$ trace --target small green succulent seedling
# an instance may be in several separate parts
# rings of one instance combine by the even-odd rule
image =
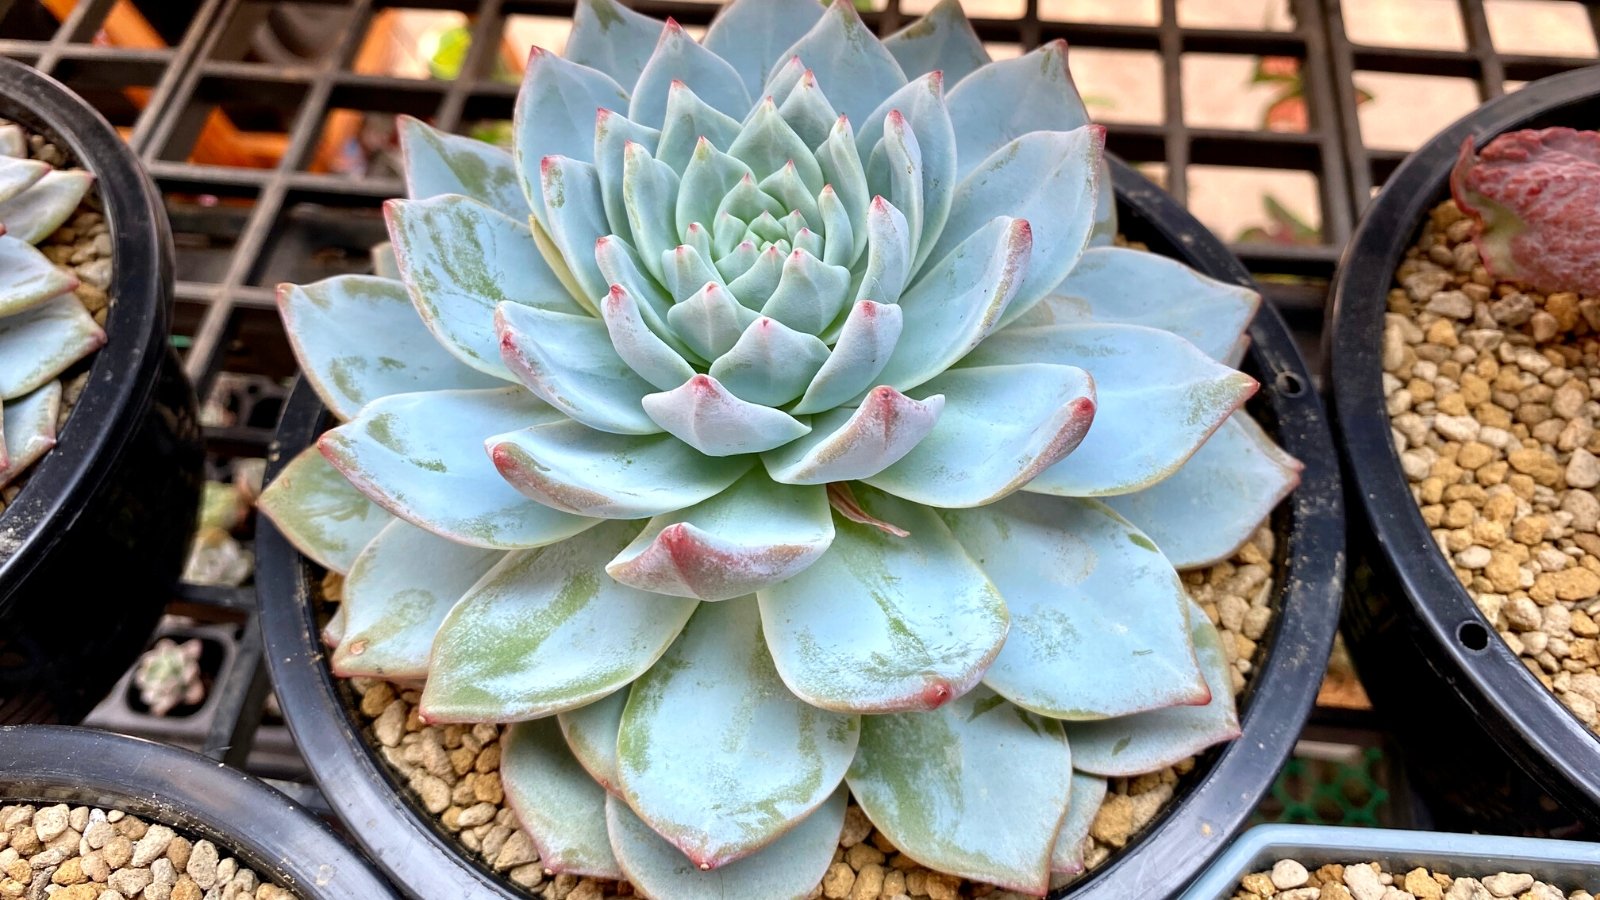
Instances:
[[[161,638],[141,656],[135,668],[134,683],[140,698],[154,716],[163,717],[181,704],[199,704],[205,698],[205,686],[201,676],[199,662],[204,646],[199,639],[190,639],[180,644],[169,638]]]
[[[26,137],[19,125],[0,125],[0,412],[0,486],[7,485],[54,446],[63,388],[57,378],[65,369],[105,344],[106,335],[74,294],[78,279],[49,260],[34,245],[51,235],[72,215],[93,181],[90,173],[77,169],[55,170],[45,163],[26,158]]]
[[[313,560],[345,574],[344,601],[328,632],[336,673],[425,683],[419,711],[430,722],[510,722],[501,769],[507,793],[549,869],[628,880],[654,898],[804,897],[831,862],[849,794],[905,855],[946,872],[1033,893],[1082,866],[1082,841],[1109,779],[1161,769],[1239,730],[1218,632],[1187,598],[1176,571],[1227,559],[1297,481],[1299,468],[1240,409],[1257,384],[1236,369],[1259,297],[1156,255],[1118,247],[1101,130],[1089,124],[1058,41],[1017,59],[992,63],[954,0],[881,42],[846,1],[735,0],[701,40],[607,0],[580,0],[565,57],[535,49],[519,94],[511,153],[407,119],[400,125],[409,197],[386,204],[393,251],[376,273],[281,287],[279,305],[306,376],[341,424],[287,465],[259,502],[278,527]]]

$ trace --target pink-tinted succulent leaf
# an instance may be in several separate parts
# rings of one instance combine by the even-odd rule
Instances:
[[[669,17],[651,57],[641,73],[632,93],[628,114],[631,120],[660,129],[666,120],[669,90],[674,82],[682,82],[694,91],[709,106],[733,118],[742,118],[752,107],[750,94],[732,65],[698,43]]]
[[[621,284],[613,284],[608,295],[601,305],[601,312],[614,352],[640,377],[657,389],[668,390],[681,384],[695,374],[694,370],[680,353],[662,339],[643,318],[644,308]]]
[[[953,86],[977,69],[990,62],[990,57],[961,7],[959,0],[941,0],[924,16],[884,40],[883,44],[895,58],[906,75],[912,78],[940,70],[947,86]]]
[[[801,138],[803,142],[814,150],[825,141],[838,117],[838,113],[827,99],[817,82],[814,73],[807,72],[790,92],[788,96],[779,107],[779,113]]]
[[[793,576],[818,560],[834,537],[833,522],[824,488],[774,484],[760,469],[753,469],[725,491],[694,506],[653,518],[635,540],[607,565],[606,572],[618,581],[644,590],[719,602],[746,595],[764,586]]]
[[[1451,177],[1451,192],[1459,207],[1476,221],[1474,242],[1486,267],[1497,279],[1521,281],[1543,292],[1574,291],[1600,294],[1600,263],[1596,256],[1600,243],[1600,226],[1592,212],[1600,195],[1600,133],[1560,127],[1537,130],[1521,130],[1498,135],[1475,155],[1471,138],[1464,140]]]
[[[0,223],[4,223],[5,234],[30,244],[37,244],[54,232],[73,214],[94,181],[94,176],[84,169],[51,170],[30,187],[0,203]]]
[[[988,340],[962,362],[961,366],[1027,362],[1087,365],[1096,385],[1098,412],[1092,429],[1073,453],[1028,483],[1028,490],[1060,496],[1112,496],[1141,490],[1175,473],[1223,421],[1244,403],[1259,386],[1253,378],[1224,366],[1170,332],[1135,325],[1093,324],[1008,328]]]
[[[872,516],[860,505],[849,482],[834,482],[826,485],[827,498],[833,510],[848,521],[873,527],[887,535],[899,538],[909,537],[910,532],[894,524]]]
[[[18,158],[25,156],[27,151],[26,134],[20,126],[13,124],[8,124],[0,127],[0,156]]]
[[[1108,790],[1107,779],[1074,771],[1071,778],[1067,813],[1062,822],[1052,854],[1050,866],[1052,874],[1079,874],[1085,870],[1086,841],[1091,827]]]
[[[625,146],[622,185],[623,205],[628,217],[629,229],[641,260],[656,278],[672,289],[672,284],[666,283],[663,256],[681,243],[674,219],[675,205],[679,192],[679,177],[670,166],[654,158],[643,145],[629,142]]]
[[[725,199],[747,176],[753,180],[753,175],[745,164],[712,144],[709,140],[699,140],[696,144],[682,172],[679,190],[675,203],[675,220],[678,233],[685,233],[690,225],[716,226],[718,210]]]
[[[661,137],[660,132],[631,121],[621,114],[603,109],[597,113],[595,125],[595,166],[598,174],[607,223],[612,233],[626,241],[634,240],[623,195],[623,179],[628,145],[641,145],[647,152],[654,153]]]
[[[617,738],[623,713],[629,694],[629,688],[624,688],[583,706],[557,714],[556,718],[572,754],[594,780],[608,792],[617,793],[619,784],[617,747]]]
[[[53,264],[39,251],[28,243],[9,235],[0,235],[0,271],[5,275],[0,280],[0,318],[12,316],[73,291],[79,284],[78,279],[69,272]]]
[[[815,888],[831,863],[843,826],[848,794],[842,786],[819,808],[767,848],[741,860],[710,870],[703,870],[641,820],[622,799],[614,796],[607,799],[606,820],[613,848],[627,880],[643,895],[658,900],[705,900],[709,898],[762,898],[766,900],[804,900]]]
[[[704,46],[732,65],[752,98],[759,95],[775,64],[787,61],[783,52],[806,34],[822,15],[822,7],[817,4],[792,2],[788,0],[736,0],[722,7],[705,35]]]
[[[784,258],[779,283],[761,307],[762,314],[777,320],[795,330],[811,334],[819,333],[836,320],[849,302],[850,272],[845,267],[827,265],[806,250],[795,249]]]
[[[899,300],[906,317],[899,341],[880,377],[881,381],[903,391],[922,384],[950,367],[982,342],[996,327],[1029,268],[1032,243],[1028,222],[999,215],[926,271]]]
[[[913,258],[918,259],[925,255],[927,249],[920,244],[924,226],[924,191],[921,151],[914,132],[899,110],[891,110],[884,123],[882,137],[868,154],[864,154],[868,188],[876,199],[883,198],[904,214]],[[943,200],[949,200],[947,188]]]
[[[635,85],[659,41],[663,27],[661,21],[634,11],[616,0],[578,0],[573,13],[573,26],[562,55],[571,61],[608,74],[624,85]]]
[[[581,707],[633,682],[660,658],[688,620],[699,601],[643,592],[608,578],[603,565],[632,540],[640,529],[639,522],[609,521],[597,525],[584,538],[508,554],[463,597],[447,615],[435,639],[427,684],[420,703],[420,714],[430,722],[510,722],[542,717]]]
[[[828,346],[812,334],[796,330],[774,319],[762,316],[749,325],[734,346],[711,365],[708,374],[736,396],[753,403],[775,407],[792,401],[801,395],[830,356]]]
[[[667,322],[675,334],[700,358],[714,360],[732,348],[747,327],[759,317],[756,312],[740,303],[730,290],[715,282],[709,282],[688,298],[672,306],[667,313]]]
[[[899,306],[863,300],[855,303],[846,319],[831,353],[791,412],[798,415],[827,411],[861,395],[873,385],[890,357],[902,331],[902,313]]]
[[[70,366],[106,344],[106,334],[74,295],[63,293],[14,315],[0,319],[0,400],[10,401],[32,392],[53,380]]]
[[[723,457],[764,452],[805,435],[811,430],[809,426],[784,412],[740,399],[710,375],[697,375],[681,386],[671,391],[646,395],[642,401],[646,412],[656,423],[684,443],[710,457]]]
[[[944,97],[945,74],[933,70],[920,76],[882,102],[858,131],[858,149],[863,157],[871,159],[878,143],[899,128],[907,128],[913,136],[919,160],[920,196],[920,227],[912,242],[917,247],[913,269],[921,267],[930,256],[946,222],[957,183],[955,135]],[[896,203],[911,218],[911,209]]]
[[[507,367],[531,392],[572,419],[599,430],[620,434],[649,434],[661,431],[642,410],[639,399],[656,389],[636,373],[616,354],[606,323],[593,317],[549,312],[512,303],[498,305],[493,320]]]
[[[305,286],[283,284],[278,287],[277,302],[286,333],[302,372],[327,407],[343,421],[355,416],[366,403],[381,396],[425,390],[490,388],[504,383],[466,365],[442,347],[422,321],[403,282],[366,275],[340,275]]]
[[[909,223],[898,208],[880,196],[874,198],[868,208],[866,223],[866,262],[856,279],[855,298],[887,304],[897,303],[904,291],[913,271],[913,248]]]
[[[546,157],[559,156],[582,162],[592,162],[595,118],[598,109],[627,112],[629,94],[605,73],[534,46],[528,59],[514,109],[512,157],[521,176],[521,185],[534,218],[546,225],[546,207],[541,164]]]
[[[741,305],[753,311],[760,310],[776,290],[782,275],[787,256],[777,245],[773,244],[760,251],[749,268],[729,283],[728,290]],[[745,242],[753,245],[759,241],[753,240]]]
[[[553,271],[557,262],[564,266],[570,279],[574,298],[590,313],[596,313],[596,305],[609,286],[601,275],[594,257],[596,240],[611,233],[597,170],[592,164],[561,156],[547,156],[540,163],[545,219],[535,223],[543,225],[551,246],[541,249]],[[559,255],[559,260],[550,259],[551,251]]]
[[[1191,603],[1187,614],[1191,637],[1211,695],[1208,704],[1197,706],[1179,706],[1112,719],[1064,723],[1073,748],[1073,765],[1081,771],[1105,777],[1125,777],[1159,770],[1194,755],[1215,744],[1238,737],[1240,729],[1230,677],[1230,668],[1217,631],[1202,609]]]
[[[519,219],[527,214],[528,207],[519,176],[511,156],[507,151],[481,140],[440,131],[413,116],[401,115],[396,118],[407,196],[412,199],[423,199],[448,194],[466,195],[508,216]]]
[[[257,500],[257,507],[298,551],[325,568],[343,574],[349,573],[361,550],[395,518],[359,492],[313,446],[305,449],[289,462],[265,488]]]
[[[839,407],[817,415],[812,421],[812,433],[763,455],[763,461],[772,479],[783,483],[816,485],[869,478],[900,460],[931,432],[943,411],[945,398],[937,393],[916,401],[884,385],[871,389],[858,408]]]
[[[851,791],[871,821],[904,855],[936,870],[1039,896],[1047,892],[1052,848],[1069,799],[1073,754],[1060,722],[1018,708],[983,686],[934,711],[869,717],[863,721],[860,748],[847,776]]]
[[[837,3],[829,6],[811,29],[775,60],[799,57],[807,68],[813,71],[822,89],[829,92],[837,111],[853,121],[864,122],[881,100],[906,84],[907,79],[894,58],[862,20],[852,3]]]
[[[934,709],[973,688],[1000,650],[1009,621],[1001,594],[930,509],[862,487],[853,492],[864,513],[910,533],[899,538],[872,526],[836,518],[834,542],[820,560],[793,578],[758,591],[768,645],[783,680],[795,694],[813,705],[842,712],[874,713]]]
[[[667,97],[665,120],[662,126],[659,148],[652,151],[657,159],[665,163],[681,176],[696,153],[698,145],[703,139],[719,150],[729,148],[741,129],[740,120],[715,108],[702,99],[685,83],[678,81],[671,84]],[[687,223],[679,221],[680,231]]]
[[[468,366],[506,381],[515,380],[502,361],[498,339],[493,326],[494,309],[500,302],[511,301],[559,312],[580,314],[584,311],[546,264],[527,226],[462,195],[450,195],[419,201],[391,200],[384,206],[397,261],[414,304],[424,323],[443,347]]]
[[[0,155],[0,203],[10,200],[37,183],[51,168],[48,164],[36,160]]]
[[[753,596],[700,605],[676,642],[659,663],[633,685],[617,737],[621,795],[640,818],[699,867],[714,869],[746,857],[770,845],[829,799],[841,782],[858,745],[858,717],[825,711],[804,703],[786,690],[764,647],[760,611]]]
[[[1097,247],[1086,250],[1074,268],[1043,302],[1026,311],[1008,310],[1002,326],[1015,320],[1018,326],[1101,323],[1142,325],[1169,331],[1192,343],[1205,354],[1229,366],[1237,366],[1246,345],[1242,340],[1261,302],[1260,295],[1249,288],[1212,279],[1178,261],[1152,253],[1120,247]]]
[[[594,256],[607,285],[620,285],[638,302],[641,315],[652,331],[681,354],[687,351],[675,337],[664,319],[674,300],[645,270],[633,247],[615,235],[599,238],[595,245]]]
[[[852,126],[846,117],[842,116],[836,122],[827,139],[816,151],[816,159],[828,186],[834,190],[850,221],[854,238],[851,259],[857,259],[866,247],[867,231],[866,219],[871,198],[867,186],[864,167],[857,149]]]
[[[1104,147],[1104,130],[1095,125],[1067,132],[1051,131],[1031,132],[999,149],[965,177],[955,191],[949,219],[930,258],[939,259],[995,217],[1004,214],[1028,221],[1034,246],[1025,275],[1001,321],[1002,326],[1035,305],[1072,271],[1087,247],[1094,220],[1085,214],[1104,185],[1100,181]]]
[[[983,508],[939,511],[947,526],[1003,594],[1013,625],[1006,642],[983,683],[1022,708],[1056,719],[1100,719],[1208,700],[1209,694],[1196,662],[1185,613],[1189,601],[1175,570],[1148,537],[1098,502],[1018,493]]]
[[[1242,409],[1228,418],[1176,473],[1143,491],[1107,498],[1107,504],[1141,528],[1179,569],[1200,568],[1226,560],[1245,544],[1269,513],[1298,485],[1303,465],[1278,446]]]
[[[611,519],[637,519],[663,514],[697,504],[727,488],[753,466],[754,459],[719,459],[707,457],[671,435],[620,435],[595,430],[564,418],[548,420],[523,430],[495,435],[483,443],[506,483],[552,509]]]
[[[819,192],[825,181],[817,160],[805,142],[781,116],[772,98],[768,97],[760,102],[728,150],[729,154],[749,166],[757,182],[777,172],[791,163],[795,165],[796,173],[811,191]]]
[[[758,185],[763,192],[777,201],[781,207],[790,210],[789,214],[781,218],[791,240],[798,231],[808,223],[820,222],[820,213],[816,204],[815,194],[799,176],[797,167],[791,162],[761,180]]]
[[[586,772],[564,742],[562,733],[553,717],[520,722],[505,729],[499,775],[509,804],[537,850],[540,865],[552,872],[573,876],[615,879],[623,877],[611,848],[605,822],[606,790]]]
[[[349,571],[344,586],[340,609],[345,616],[343,637],[331,658],[332,669],[342,677],[370,677],[390,680],[427,678],[433,637],[451,608],[506,553],[454,543],[403,521],[394,520],[366,545]]]
[[[484,451],[483,436],[513,425],[565,421],[565,417],[518,386],[486,390],[453,390],[391,395],[369,403],[355,419],[324,434],[318,442],[322,452],[359,490],[393,514],[446,539],[488,549],[519,549],[563,540],[596,525],[595,520],[571,515],[528,500],[503,480]]]
[[[387,240],[371,246],[369,253],[373,271],[372,274],[376,277],[395,281],[399,281],[402,277],[393,244]]]
[[[1066,365],[1028,363],[952,370],[924,384],[921,390],[946,396],[945,408],[935,428],[904,459],[865,480],[881,489],[916,502],[937,507],[971,507],[989,504],[1019,489],[1073,451],[1098,422],[1095,380],[1085,370]]]
[[[339,606],[332,614],[324,626],[320,634],[321,640],[326,648],[331,649],[336,648],[343,639],[347,616],[343,607]]]
[[[663,251],[660,255],[661,281],[666,288],[668,295],[679,300],[685,300],[710,284],[723,285],[722,276],[707,254],[692,246],[685,244]]]
[[[828,184],[818,196],[818,209],[824,236],[824,249],[820,255],[824,262],[831,265],[852,266],[857,258],[854,246],[854,230],[847,211],[834,188]]]
[[[59,381],[52,381],[24,397],[4,403],[0,434],[3,438],[3,448],[0,452],[0,487],[6,486],[56,445],[56,427],[61,405],[62,389]]]

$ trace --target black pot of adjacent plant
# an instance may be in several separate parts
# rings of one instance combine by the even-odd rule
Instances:
[[[1487,104],[1449,127],[1406,160],[1368,210],[1344,257],[1335,289],[1329,355],[1337,432],[1350,477],[1353,561],[1343,623],[1364,685],[1406,743],[1416,776],[1441,827],[1564,835],[1600,824],[1600,744],[1595,735],[1595,590],[1593,485],[1585,475],[1591,380],[1581,377],[1595,346],[1594,302],[1570,292],[1540,293],[1488,272],[1471,237],[1476,227],[1451,200],[1451,169],[1505,132],[1561,126],[1585,130],[1600,126],[1600,84],[1591,70],[1548,78]]]
[[[253,777],[195,753],[162,744],[85,728],[28,725],[0,727],[0,754],[8,761],[0,775],[0,822],[6,826],[9,859],[0,878],[0,892],[21,897],[19,887],[44,897],[41,884],[55,887],[54,897],[97,898],[111,890],[128,897],[148,896],[200,897],[202,892],[260,900],[381,900],[394,895],[369,864],[312,814]]]
[[[0,60],[0,119],[6,119],[1,216],[10,218],[4,238],[8,272],[30,275],[0,296],[0,384],[8,449],[0,529],[0,722],[78,720],[99,700],[143,647],[178,575],[196,512],[203,456],[192,390],[168,344],[172,297],[172,249],[163,208],[150,182],[114,129],[90,107],[58,83],[20,64]]]

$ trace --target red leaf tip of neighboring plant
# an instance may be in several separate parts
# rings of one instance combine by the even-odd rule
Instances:
[[[1460,209],[1475,221],[1474,241],[1485,267],[1497,278],[1520,281],[1542,292],[1573,291],[1600,294],[1600,218],[1593,213],[1600,204],[1600,132],[1560,127],[1510,132],[1497,136],[1476,154],[1471,137],[1463,143],[1450,179],[1452,195]]]

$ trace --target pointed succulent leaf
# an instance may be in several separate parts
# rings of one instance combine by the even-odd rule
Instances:
[[[7,201],[31,187],[53,169],[47,164],[37,160],[0,155],[0,203]]]
[[[67,271],[55,265],[37,249],[16,237],[0,234],[0,272],[6,273],[0,281],[0,318],[12,316],[74,290],[79,284],[78,279]]]
[[[588,516],[622,519],[642,518],[670,512],[701,502],[727,488],[749,468],[751,461],[718,460],[704,456],[669,434],[625,435],[597,431],[570,420],[554,418],[522,430],[492,436],[484,443],[501,475],[518,490],[549,507]]]
[[[853,121],[865,121],[881,98],[888,96],[906,83],[906,77],[893,57],[861,19],[852,3],[834,3],[827,7],[823,15],[809,31],[778,58],[799,57],[807,68],[814,72],[822,87],[835,93],[834,107]]]
[[[399,267],[414,304],[424,322],[443,347],[471,368],[507,381],[514,380],[501,359],[498,339],[493,327],[493,311],[498,302],[513,301],[558,312],[581,313],[582,309],[545,263],[528,227],[462,195],[450,195],[424,200],[390,200],[384,208]]]
[[[823,558],[793,578],[758,591],[768,645],[782,678],[793,692],[811,704],[836,711],[871,713],[933,709],[973,688],[997,653],[1006,633],[1008,618],[999,592],[931,510],[865,488],[856,493],[864,513],[910,533],[898,538],[872,526],[835,518],[835,540]]]
[[[814,193],[821,190],[824,183],[824,175],[815,156],[805,142],[782,117],[772,99],[768,97],[759,104],[727,152],[748,165],[757,180],[764,179],[791,163],[804,184]]]
[[[573,13],[573,28],[567,39],[563,54],[568,60],[608,74],[624,85],[635,85],[659,41],[663,26],[661,21],[634,11],[618,0],[578,0]]]
[[[503,358],[511,372],[536,395],[571,418],[595,429],[620,434],[652,434],[660,430],[644,413],[639,400],[655,388],[637,374],[616,354],[605,322],[591,317],[550,312],[506,302],[495,309],[495,328],[500,337]]]
[[[697,505],[653,518],[635,540],[607,565],[606,572],[618,581],[644,590],[711,601],[722,601],[752,593],[759,588],[793,576],[815,562],[831,543],[835,529],[824,489],[774,484],[761,470],[753,470],[728,489]]]
[[[347,613],[341,604],[334,610],[320,633],[320,637],[325,647],[331,649],[335,648],[342,642],[346,624]]]
[[[752,106],[750,95],[732,65],[698,43],[673,20],[668,19],[653,54],[641,74],[630,99],[629,119],[659,129],[666,120],[669,91],[673,82],[683,82],[711,107],[729,116],[743,116]]]
[[[1198,753],[1211,745],[1237,737],[1240,731],[1230,677],[1231,668],[1217,631],[1202,609],[1191,603],[1188,614],[1191,637],[1210,692],[1210,702],[1199,706],[1179,706],[1111,719],[1065,724],[1074,751],[1073,765],[1084,772],[1107,777],[1124,777],[1160,770]]]
[[[343,638],[331,659],[332,668],[342,677],[375,677],[390,680],[421,679],[427,677],[429,655],[437,629],[452,606],[504,555],[504,551],[488,550],[455,543],[396,519],[367,544],[347,574],[340,608],[345,614]]]
[[[864,168],[857,149],[853,131],[847,118],[842,116],[836,122],[828,137],[816,152],[816,159],[827,185],[833,188],[849,219],[854,237],[851,259],[858,258],[867,245],[867,216],[871,196],[868,191]]]
[[[812,334],[796,330],[774,319],[763,316],[752,322],[729,351],[712,363],[708,374],[739,398],[758,404],[776,407],[795,399],[804,391],[830,354],[828,346]]]
[[[1013,622],[1008,638],[983,683],[1022,708],[1056,719],[1089,719],[1114,717],[1186,703],[1204,702],[1209,695],[1190,644],[1186,610],[1189,601],[1175,570],[1150,539],[1098,502],[1018,493],[983,508],[940,511],[945,523],[1004,595]]]
[[[619,783],[618,772],[617,738],[623,713],[630,689],[624,688],[586,705],[556,714],[556,718],[572,754],[594,780],[606,791],[617,792]]]
[[[722,284],[722,277],[718,270],[700,250],[688,244],[682,244],[661,253],[661,269],[664,283],[670,296],[680,300],[686,299],[709,284]]]
[[[848,213],[834,188],[828,184],[818,196],[818,209],[824,234],[824,249],[821,254],[823,261],[831,265],[851,266],[857,258],[854,247],[854,232]]]
[[[679,338],[695,353],[703,359],[714,360],[732,348],[747,327],[758,318],[758,314],[738,301],[730,290],[713,281],[708,283],[697,292],[668,309],[667,321]]]
[[[843,826],[848,792],[841,787],[823,805],[763,851],[716,869],[702,870],[640,819],[620,797],[608,797],[606,822],[613,848],[627,880],[644,895],[659,900],[704,900],[711,897],[804,900],[821,880],[833,858]]]
[[[764,452],[810,432],[810,427],[782,411],[743,400],[733,394],[712,376],[699,374],[675,390],[646,395],[642,402],[646,413],[660,426],[686,444],[711,458]]]
[[[565,417],[518,386],[486,390],[454,390],[392,395],[370,402],[355,419],[324,434],[318,443],[324,455],[362,492],[392,513],[445,539],[491,549],[512,549],[539,546],[568,538],[596,524],[594,520],[564,513],[526,499],[502,479],[483,449],[483,436],[511,424],[565,421]]]
[[[744,163],[716,147],[708,140],[699,140],[683,170],[675,205],[675,220],[679,233],[685,233],[691,223],[715,226],[720,203],[747,177],[753,178],[751,171]]]
[[[419,316],[402,281],[362,275],[340,275],[304,286],[285,284],[278,287],[277,301],[288,338],[302,371],[323,402],[340,419],[349,420],[370,400],[392,394],[426,390],[486,388],[502,384],[497,379],[463,364],[436,341]]]
[[[674,220],[674,203],[679,191],[679,178],[670,166],[652,157],[643,145],[631,143],[625,146],[622,188],[623,201],[634,243],[648,269],[656,260],[652,273],[659,278],[663,277],[660,260],[662,255],[681,244]]]
[[[1085,323],[1132,324],[1163,329],[1184,338],[1210,357],[1231,366],[1237,365],[1242,339],[1261,302],[1260,295],[1249,288],[1214,280],[1180,262],[1153,253],[1118,247],[1097,247],[1086,250],[1063,282],[1055,288],[1047,306],[1022,324],[1081,324]],[[1014,308],[1003,319],[1003,323],[1021,314]]]
[[[62,389],[59,381],[52,381],[24,397],[4,403],[3,420],[0,430],[3,434],[3,457],[0,461],[0,487],[7,485],[40,458],[56,444],[56,427],[61,405]]]
[[[672,83],[669,91],[659,147],[654,156],[682,175],[685,171],[701,140],[707,140],[714,148],[727,149],[739,133],[741,125],[738,120],[706,103],[685,83],[677,81]],[[687,223],[679,223],[681,229]]]
[[[296,549],[323,567],[342,574],[350,571],[363,548],[394,518],[360,492],[312,446],[305,449],[289,462],[265,488],[257,500],[257,507]]]
[[[10,401],[32,392],[51,381],[73,364],[104,345],[107,336],[75,296],[64,294],[46,300],[19,313],[0,319],[0,399]]]
[[[990,62],[990,57],[964,13],[958,0],[941,0],[924,16],[884,40],[883,44],[895,58],[907,76],[913,78],[935,71],[942,71],[945,83],[954,86],[968,75]]]
[[[885,199],[905,216],[913,260],[921,256],[921,238],[924,220],[924,200],[921,150],[915,135],[899,110],[891,110],[884,124],[883,135],[867,158],[866,176],[869,190],[875,195],[875,202],[880,198]]]
[[[420,702],[421,715],[430,722],[509,722],[542,717],[583,706],[633,682],[659,659],[686,624],[698,601],[643,592],[605,577],[603,565],[632,540],[640,528],[637,522],[613,521],[599,524],[585,538],[509,554],[468,592],[447,615],[435,641],[428,681]]]
[[[874,198],[869,207],[866,220],[867,236],[867,257],[855,294],[855,300],[871,300],[879,303],[892,304],[898,302],[912,274],[914,248],[911,238],[910,225],[900,210],[880,196]]]
[[[962,361],[962,365],[984,366],[1003,362],[1082,363],[1091,366],[1099,412],[1094,426],[1073,453],[1032,480],[1027,489],[1059,496],[1110,496],[1140,490],[1173,474],[1232,412],[1255,392],[1256,380],[1208,358],[1188,342],[1168,332],[1140,326],[1091,324],[1008,329],[996,335]],[[1151,359],[1162,360],[1162,366],[1151,366]]]
[[[919,862],[945,872],[1040,896],[1047,892],[1053,844],[1068,803],[1073,755],[1059,722],[1017,708],[981,686],[935,711],[869,717],[863,721],[860,749],[847,777],[851,790],[874,825],[902,852]]]
[[[583,162],[591,162],[594,145],[594,125],[598,108],[626,113],[629,94],[605,73],[534,46],[528,59],[514,109],[512,154],[522,178],[522,187],[534,217],[544,223],[546,206],[540,162],[549,156],[560,156]]]
[[[1068,68],[1066,41],[1055,40],[1019,58],[998,61],[973,73],[950,91],[948,105],[957,140],[958,175],[962,177],[985,161],[991,154],[1020,136],[1035,131],[1069,131],[1089,124],[1089,116]]]
[[[1071,778],[1068,807],[1055,843],[1050,866],[1052,874],[1077,874],[1085,871],[1085,846],[1091,827],[1108,791],[1107,779],[1074,771]]]
[[[806,33],[822,15],[821,4],[788,0],[736,0],[724,6],[713,21],[704,38],[704,46],[732,65],[751,96],[757,96],[766,82],[773,64],[787,59],[782,54]]]
[[[935,257],[935,245],[944,229],[956,188],[957,152],[953,127],[943,93],[946,76],[933,71],[915,79],[880,104],[858,132],[858,146],[864,156],[870,156],[879,139],[888,136],[886,128],[896,114],[914,136],[920,164],[921,225],[914,242],[917,248],[914,268],[920,268],[925,260]]]
[[[598,299],[603,296],[609,286],[601,276],[594,257],[596,240],[611,233],[597,169],[591,164],[560,156],[547,156],[539,163],[545,215],[546,234],[566,267],[578,292],[573,296],[588,312],[593,313]]]
[[[989,504],[1023,487],[1078,447],[1096,421],[1096,383],[1086,371],[1067,365],[1021,364],[952,370],[925,383],[921,390],[946,396],[945,408],[936,426],[902,460],[865,480],[881,489],[916,502],[936,507],[963,508]]]
[[[695,374],[694,370],[679,352],[666,343],[644,320],[640,303],[620,284],[613,284],[600,310],[614,351],[636,374],[659,390],[669,390],[685,382]]]
[[[5,225],[5,234],[30,244],[37,244],[59,228],[73,214],[94,180],[94,175],[84,170],[73,169],[49,171],[28,189],[0,203],[0,221]]]
[[[1143,491],[1107,498],[1107,504],[1144,530],[1178,569],[1186,569],[1212,565],[1231,557],[1249,538],[1281,500],[1298,484],[1303,465],[1278,447],[1242,409],[1232,414],[1176,473]]]
[[[794,329],[810,334],[819,333],[833,323],[849,302],[850,273],[848,269],[828,265],[806,251],[797,249],[785,256],[778,284],[761,308],[762,313]]]
[[[683,852],[698,867],[715,869],[767,847],[825,802],[840,783],[856,749],[859,727],[858,717],[823,711],[801,701],[785,689],[763,644],[760,613],[753,596],[700,605],[662,662],[635,682],[620,726],[618,750],[622,797],[651,828]]]
[[[440,131],[413,116],[401,115],[396,120],[408,198],[419,200],[447,194],[466,195],[508,216],[519,219],[527,214],[528,206],[516,168],[509,152],[484,141]]]
[[[606,790],[587,774],[564,741],[561,729],[552,717],[520,722],[507,728],[502,740],[499,776],[512,809],[537,850],[540,864],[552,872],[583,877],[618,879],[623,876],[613,853],[605,824]]]
[[[882,381],[903,391],[918,386],[962,359],[994,330],[1029,268],[1032,243],[1028,222],[999,215],[925,272],[901,298],[900,305],[905,313],[904,327],[895,349],[881,376]]]
[[[902,313],[897,305],[861,300],[854,305],[846,319],[831,353],[791,412],[798,415],[826,411],[860,395],[875,383],[895,347],[902,329]]]
[[[688,351],[667,326],[666,317],[673,300],[653,278],[646,273],[633,248],[626,242],[614,236],[599,238],[595,245],[594,253],[597,264],[607,284],[620,286],[638,302],[640,314],[653,332],[681,354]]]
[[[790,223],[795,223],[790,236],[808,223],[821,222],[821,217],[815,199],[816,194],[800,177],[796,166],[791,162],[765,178],[758,185],[762,191],[779,202],[781,206],[792,211],[783,221],[787,230]]]
[[[655,152],[661,136],[656,130],[633,122],[621,114],[602,109],[596,115],[595,130],[594,164],[598,175],[607,224],[611,233],[628,241],[634,240],[624,196],[623,183],[628,145],[641,145],[649,152]]]
[[[779,113],[809,147],[815,149],[826,139],[838,117],[838,113],[827,99],[817,82],[814,74],[808,71],[794,87],[779,108]]]
[[[918,402],[884,385],[872,389],[858,408],[839,407],[816,416],[812,422],[812,433],[763,455],[763,462],[774,480],[791,484],[820,484],[869,478],[903,458],[933,429],[944,406],[944,396],[935,394]]]

